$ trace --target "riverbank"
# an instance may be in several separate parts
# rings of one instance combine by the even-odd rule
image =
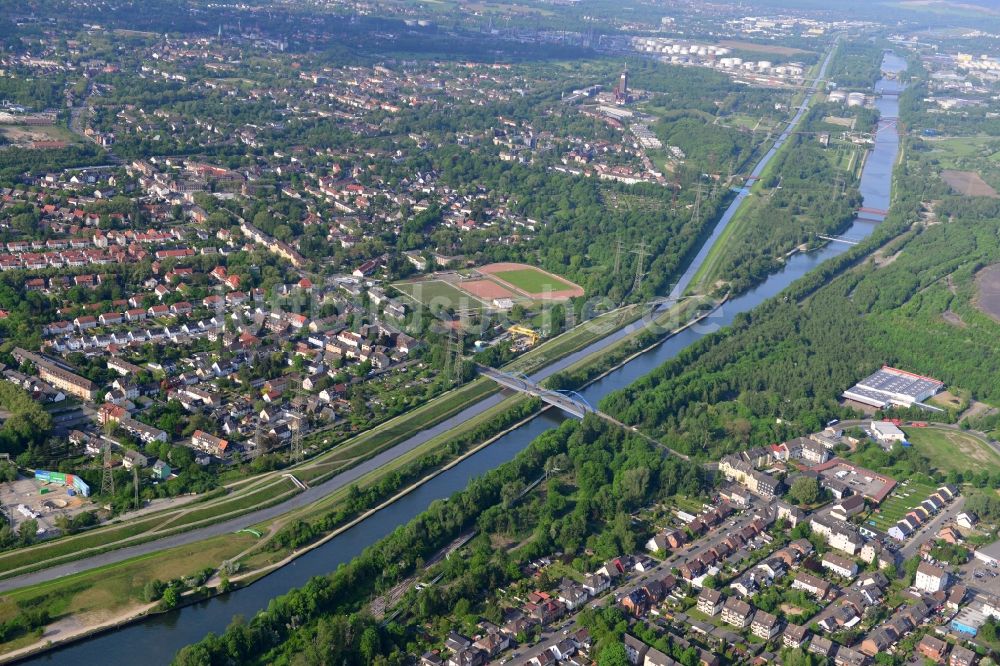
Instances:
[[[204,601],[250,585],[278,571],[356,527],[441,475],[456,467],[491,445],[536,419],[539,414],[554,410],[552,406],[546,405],[489,437],[370,508],[306,546],[294,550],[280,560],[230,577],[231,588],[225,592],[219,590],[221,579],[217,574],[201,588],[184,592],[179,608]],[[49,629],[61,621],[52,624],[42,635],[40,640],[0,656],[0,664],[13,663],[47,652],[52,649],[106,633],[176,609],[158,611],[156,603],[139,605],[116,614],[112,619],[104,619],[89,624],[78,622],[73,631],[62,633],[58,626],[54,632]],[[601,380],[636,357],[712,316],[722,302],[664,334],[652,343],[616,362],[585,383],[581,388]],[[594,354],[588,363],[597,363],[608,358],[609,352],[631,344],[646,332],[645,325],[616,342],[611,347]],[[275,533],[271,532],[264,541],[255,544],[246,551],[258,550]],[[650,323],[677,315],[670,310]],[[589,361],[583,361],[572,367],[586,366]]]

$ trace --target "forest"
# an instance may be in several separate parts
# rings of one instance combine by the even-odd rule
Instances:
[[[449,628],[469,626],[483,616],[499,621],[503,604],[490,592],[521,579],[521,567],[529,561],[556,551],[581,553],[574,566],[583,568],[636,547],[640,534],[633,529],[627,513],[679,492],[697,498],[707,487],[700,468],[674,458],[667,458],[645,441],[594,417],[568,422],[541,435],[511,461],[477,479],[445,501],[436,501],[425,511],[331,575],[312,579],[308,584],[272,601],[267,610],[246,621],[238,617],[222,636],[212,635],[180,652],[174,662],[180,665],[236,663],[291,663],[295,654],[333,663],[398,664],[442,641]],[[363,611],[369,596],[422,569],[424,560],[473,525],[481,532],[467,547],[466,556],[449,558],[427,573],[442,573],[444,580],[419,592],[411,588],[401,603],[404,614],[382,627]],[[548,472],[543,491],[519,497],[526,484]],[[494,543],[524,541],[519,547],[495,548]]]
[[[16,183],[22,174],[26,172],[36,175],[41,175],[48,171],[101,164],[105,162],[104,151],[91,144],[55,149],[30,150],[14,148],[0,149],[0,184],[8,185]]]
[[[839,44],[836,52],[830,64],[828,73],[830,81],[834,82],[839,88],[858,88],[866,90],[871,89],[880,77],[880,67],[884,48],[882,43],[865,42],[856,40],[842,40]]]
[[[837,404],[840,392],[885,363],[941,379],[946,385],[969,390],[975,397],[992,403],[1000,399],[995,377],[1000,368],[1000,355],[994,343],[998,324],[974,306],[976,272],[982,267],[1000,261],[1000,209],[995,201],[946,196],[942,183],[910,161],[897,169],[899,198],[891,214],[867,242],[829,262],[750,313],[739,315],[732,326],[704,339],[635,384],[604,399],[603,409],[662,438],[666,444],[697,456],[711,458],[748,445],[760,445],[818,429],[827,419],[851,416],[853,411]],[[950,224],[915,224],[923,200],[942,198],[936,213],[950,217]]]
[[[810,109],[801,126],[802,133],[792,135],[763,174],[760,188],[737,214],[733,235],[726,247],[726,252],[714,275],[726,281],[726,289],[734,293],[741,293],[781,267],[783,255],[803,244],[815,247],[819,242],[817,234],[837,234],[852,220],[861,200],[854,174],[838,168],[839,147],[825,147],[817,141],[814,133],[829,128],[823,120],[833,109],[829,105],[819,104]],[[868,112],[860,112],[861,123],[871,122]]]

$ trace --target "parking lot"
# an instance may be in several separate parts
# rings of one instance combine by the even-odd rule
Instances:
[[[963,583],[979,592],[1000,596],[1000,567],[992,567],[973,557],[968,562],[959,568]]]

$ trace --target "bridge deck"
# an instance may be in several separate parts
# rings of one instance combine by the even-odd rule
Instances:
[[[496,382],[503,387],[540,398],[546,403],[556,407],[571,415],[581,419],[589,412],[607,421],[625,429],[676,456],[685,460],[689,461],[690,457],[674,450],[650,436],[587,404],[562,394],[541,387],[527,379],[513,375],[491,368],[480,366],[480,373]]]

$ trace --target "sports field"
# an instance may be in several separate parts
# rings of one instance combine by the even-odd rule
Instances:
[[[448,282],[441,280],[434,279],[411,282],[403,282],[392,285],[415,301],[429,307],[453,308],[457,311],[478,310],[483,309],[483,303],[469,294],[460,290]]]
[[[539,294],[547,290],[554,291],[569,288],[566,283],[551,277],[535,269],[521,269],[510,271],[505,271],[495,274],[501,279],[510,283],[517,288],[527,293],[534,294]]]
[[[510,263],[493,263],[477,269],[480,274],[491,277],[506,286],[535,299],[542,298],[549,300],[561,300],[584,295],[584,290],[578,286],[541,269],[524,264]]]
[[[485,278],[465,280],[459,283],[461,289],[484,301],[491,301],[495,299],[509,298],[513,299],[517,298],[517,294],[498,283]]]

